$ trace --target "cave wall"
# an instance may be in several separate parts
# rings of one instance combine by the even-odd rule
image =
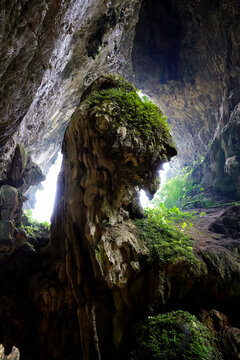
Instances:
[[[57,156],[69,118],[78,104],[80,95],[89,84],[101,74],[112,72],[122,73],[138,87],[150,95],[168,117],[179,154],[172,164],[176,168],[192,164],[207,153],[215,136],[229,121],[232,111],[239,101],[239,5],[236,0],[207,2],[206,0],[196,1],[169,1],[135,0],[130,3],[123,1],[103,2],[76,0],[62,3],[55,1],[22,1],[16,5],[14,1],[2,1],[1,14],[2,32],[0,41],[2,50],[1,73],[1,136],[0,165],[1,179],[7,178],[6,170],[12,159],[17,142],[21,143],[40,167],[45,175]]]
[[[129,219],[128,207],[138,195],[139,188],[144,188],[152,194],[155,185],[160,164],[175,155],[176,151],[169,134],[162,132],[150,139],[146,139],[126,122],[126,124],[116,124],[115,114],[122,102],[102,99],[99,104],[91,105],[91,95],[98,90],[120,88],[122,80],[117,77],[101,77],[94,82],[83,96],[81,105],[73,114],[65,135],[63,145],[63,164],[59,178],[59,186],[56,204],[52,220],[52,237],[51,242],[52,256],[62,260],[62,268],[65,269],[67,282],[71,285],[73,296],[76,302],[83,359],[120,358],[120,351],[124,336],[131,321],[136,316],[147,299],[139,295],[142,290],[141,285],[145,280],[147,287],[147,280],[142,270],[146,261],[148,250],[142,241],[136,228]],[[134,89],[130,86],[130,87],[125,94]],[[154,138],[158,141],[153,145]]]
[[[129,60],[131,49],[131,45],[140,4],[140,0],[129,1],[87,1],[83,0],[65,1],[22,1],[17,3],[13,0],[9,1],[2,0],[1,5],[1,33],[0,44],[2,50],[1,65],[1,89],[0,97],[1,103],[0,116],[1,120],[0,160],[0,179],[6,177],[6,169],[13,156],[16,144],[21,143],[28,151],[46,175],[50,165],[56,159],[57,153],[60,149],[64,133],[71,114],[79,103],[81,92],[96,78],[101,74],[111,72],[122,72],[124,68],[130,68]]]
[[[172,132],[180,155],[174,161],[174,166],[192,165],[194,161],[199,160],[210,148],[213,138],[229,121],[231,113],[239,102],[239,84],[240,80],[239,69],[239,19],[240,11],[239,4],[236,0],[224,1],[159,1],[145,0],[142,5],[139,21],[136,28],[132,57],[133,65],[133,74],[132,78],[136,85],[152,97],[168,117],[172,128]]]

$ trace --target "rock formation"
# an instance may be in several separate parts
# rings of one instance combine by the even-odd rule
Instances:
[[[18,349],[15,347],[13,347],[11,354],[10,354],[6,356],[4,350],[3,346],[1,344],[0,347],[0,359],[3,360],[18,360],[20,359],[20,355]]]
[[[41,170],[38,165],[35,164],[22,146],[17,144],[14,156],[10,166],[2,175],[2,180],[0,184],[0,243],[3,245],[12,245],[14,240],[13,234],[15,230],[15,226],[20,226],[22,218],[22,207],[27,198],[24,195],[31,185],[35,185],[44,180],[44,177]]]
[[[117,77],[99,75],[114,73],[123,74],[154,99],[168,117],[179,154],[173,162],[176,167],[190,165],[206,155],[205,160],[194,173],[197,182],[212,187],[221,194],[239,198],[239,47],[239,21],[240,9],[238,0],[209,1],[205,0],[192,1],[116,0],[111,1],[3,0],[1,4],[0,127],[0,326],[0,358],[19,358],[17,349],[10,354],[14,345],[20,349],[21,357],[26,360],[131,358],[138,344],[133,332],[139,320],[144,322],[149,315],[159,320],[158,314],[169,312],[174,318],[176,310],[186,310],[183,316],[188,318],[177,327],[185,345],[181,346],[180,357],[187,347],[193,326],[203,329],[197,320],[186,312],[190,312],[209,327],[215,339],[202,340],[212,354],[219,350],[223,360],[239,359],[240,327],[238,308],[240,294],[239,249],[238,238],[227,229],[223,240],[218,233],[200,249],[195,249],[197,260],[178,257],[173,261],[164,261],[159,257],[153,257],[147,241],[131,219],[142,217],[137,198],[139,188],[144,188],[151,196],[157,188],[156,176],[159,164],[177,154],[164,123],[148,122],[149,118],[132,85]],[[24,223],[25,229],[21,228],[23,202],[29,186],[42,180],[61,147],[63,137],[63,165],[59,180],[58,193],[51,229],[51,242],[46,231],[33,230],[30,223]],[[226,220],[218,220],[218,228]]]
[[[163,128],[159,135],[150,128],[149,139],[145,139],[139,127],[141,122],[133,128],[129,119],[130,107],[125,115],[127,121],[119,125],[116,121],[121,115],[121,94],[125,97],[135,94],[137,102],[133,103],[135,120],[138,116],[137,101],[141,102],[132,87],[117,77],[102,77],[95,81],[84,95],[82,104],[75,112],[67,129],[63,144],[63,166],[61,171],[59,193],[61,197],[57,203],[52,223],[53,236],[51,243],[54,255],[63,259],[69,281],[76,301],[83,355],[83,359],[118,357],[123,335],[127,328],[132,315],[131,310],[136,300],[128,288],[130,283],[134,284],[141,271],[141,263],[149,251],[140,241],[137,229],[131,224],[127,210],[139,187],[144,188],[151,193],[161,163],[176,154],[170,135]],[[94,105],[94,94],[113,89],[118,91],[119,100],[108,100],[107,96]],[[103,320],[102,313],[107,315]]]
[[[143,187],[151,193],[155,191],[155,180],[159,163],[170,159],[176,152],[161,113],[152,105],[143,105],[133,86],[117,76],[107,76],[99,77],[83,94],[80,107],[74,112],[65,135],[63,145],[63,164],[59,178],[58,194],[51,226],[51,242],[43,232],[14,232],[16,239],[11,246],[0,246],[0,285],[3,290],[0,300],[1,309],[0,336],[8,353],[15,344],[20,350],[21,355],[25,360],[40,359],[83,359],[132,358],[135,353],[140,360],[157,349],[138,346],[136,335],[140,330],[149,315],[158,329],[164,326],[166,332],[171,321],[175,321],[176,338],[185,345],[174,350],[169,359],[174,359],[184,353],[188,360],[194,354],[215,354],[220,359],[239,358],[239,317],[233,315],[237,308],[240,294],[240,280],[238,244],[233,238],[224,243],[212,242],[198,252],[198,258],[185,256],[186,250],[179,239],[178,250],[183,252],[170,257],[153,255],[148,242],[131,219],[135,217],[141,220],[141,215],[136,206],[136,193]],[[202,335],[199,351],[194,337],[196,325]],[[195,314],[206,325],[202,325],[191,313]],[[144,117],[149,109],[148,121],[144,123]],[[163,346],[170,353],[169,345],[164,342]],[[145,326],[142,337],[148,337]],[[151,346],[151,341],[147,340],[146,347]]]

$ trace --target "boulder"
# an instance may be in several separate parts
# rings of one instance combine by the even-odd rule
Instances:
[[[13,235],[15,227],[13,222],[8,220],[1,220],[0,223],[0,245],[11,246],[13,243]]]
[[[240,239],[240,205],[231,207],[225,211],[222,215],[209,225],[209,230],[213,232],[223,234],[234,239]]]
[[[4,185],[0,187],[0,219],[3,220],[13,220],[18,209],[19,205],[19,197],[17,189],[11,186],[7,185]]]

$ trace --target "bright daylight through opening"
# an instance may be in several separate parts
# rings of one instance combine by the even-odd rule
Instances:
[[[161,179],[161,184],[162,184],[166,181],[166,177],[169,169],[170,168],[169,163],[165,163],[162,165],[162,169],[159,171],[159,175]],[[149,199],[146,194],[144,190],[141,190],[140,193],[140,202],[143,208],[150,207],[149,200]]]
[[[46,177],[46,180],[42,184],[44,188],[43,190],[38,190],[36,194],[36,200],[35,207],[32,212],[33,218],[41,222],[45,222],[45,221],[49,222],[52,214],[54,203],[56,191],[57,179],[61,166],[62,160],[62,156],[60,152],[56,161],[51,167]]]

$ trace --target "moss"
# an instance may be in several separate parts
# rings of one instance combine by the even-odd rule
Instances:
[[[219,355],[213,347],[213,342],[214,340],[210,332],[203,324],[198,321],[196,317],[185,311],[178,310],[168,313],[150,317],[142,323],[137,325],[134,332],[137,340],[136,343],[136,350],[131,351],[130,360],[146,360],[150,359],[169,360],[205,360],[218,359]]]
[[[95,90],[91,95],[88,101],[91,107],[96,106],[100,108],[102,104],[111,103],[112,106],[105,107],[107,112],[112,111],[108,114],[113,118],[116,127],[122,126],[126,126],[127,129],[132,130],[135,135],[141,137],[146,141],[152,142],[156,145],[160,145],[162,136],[169,136],[169,130],[166,118],[158,107],[154,104],[150,102],[145,103],[140,98],[136,92],[136,90],[132,84],[128,83],[125,79],[118,77],[111,75],[107,75],[106,78],[112,78],[113,82],[112,86],[105,89]]]

